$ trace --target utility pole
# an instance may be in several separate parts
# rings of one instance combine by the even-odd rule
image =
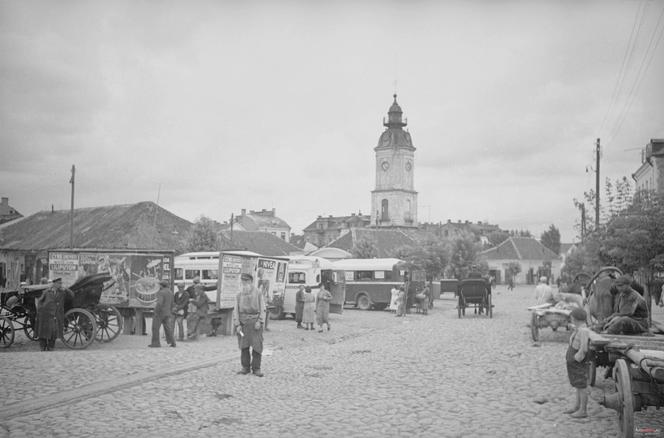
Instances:
[[[585,208],[585,204],[580,204],[581,216],[581,243],[583,243],[585,238],[586,232],[586,219]]]
[[[596,196],[595,219],[595,230],[597,231],[599,230],[600,216],[600,140],[601,139],[597,138],[596,147],[596,191],[595,198]]]
[[[72,165],[71,172],[71,178],[69,182],[71,183],[71,197],[70,218],[70,248],[73,248],[74,238],[74,204],[75,182],[75,165]]]

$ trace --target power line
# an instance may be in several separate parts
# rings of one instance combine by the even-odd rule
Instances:
[[[664,17],[664,8],[662,8],[645,52],[634,81],[628,95],[626,103],[621,114],[617,120],[611,135],[612,140],[617,136],[625,120],[633,102],[637,95],[641,84],[651,64],[659,44],[664,34],[664,26],[660,26]]]
[[[601,133],[608,118],[608,116],[617,100],[622,84],[626,75],[627,66],[631,60],[636,44],[637,37],[640,31],[643,20],[645,8],[644,9],[645,0],[640,3],[635,15],[633,24],[623,58],[616,82],[611,97],[610,103],[605,114],[600,127],[600,131]]]

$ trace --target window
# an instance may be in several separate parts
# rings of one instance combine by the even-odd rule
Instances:
[[[281,236],[282,240],[286,240],[286,234],[285,232],[281,232]]]
[[[197,270],[191,270],[187,269],[186,271],[185,269],[185,279],[189,280],[193,280],[195,277],[200,276],[200,272],[197,268]]]
[[[183,278],[183,269],[181,268],[176,268],[175,271],[175,280],[182,280]]]
[[[355,280],[358,281],[364,281],[373,280],[374,278],[374,271],[355,271]]]
[[[301,272],[290,272],[288,275],[288,283],[295,284],[305,284],[306,282],[306,278],[305,273]]]
[[[202,270],[202,274],[201,278],[204,280],[217,280],[218,278],[218,270],[216,269],[211,269],[209,270]]]
[[[385,277],[385,272],[383,271],[375,271],[374,276],[374,278],[378,280],[379,279],[384,279]]]
[[[383,199],[381,202],[381,221],[389,221],[388,201],[387,199]]]

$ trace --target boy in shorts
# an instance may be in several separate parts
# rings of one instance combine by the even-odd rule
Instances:
[[[582,308],[575,307],[570,314],[574,329],[570,339],[566,355],[566,361],[568,376],[570,383],[576,390],[576,401],[575,406],[563,412],[570,415],[574,418],[587,418],[587,412],[588,393],[587,389],[589,376],[589,360],[588,356],[589,336],[589,330],[586,324],[587,314]]]

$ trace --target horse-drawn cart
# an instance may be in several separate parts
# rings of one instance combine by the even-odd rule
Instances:
[[[492,319],[493,307],[491,293],[491,285],[484,279],[466,279],[458,282],[458,319],[465,315],[465,310],[469,307],[474,307],[476,312],[482,313],[485,312]]]
[[[605,335],[592,333],[590,342],[592,357],[590,367],[590,383],[594,384],[596,370],[598,366],[608,367],[611,371],[611,376],[615,386],[615,392],[604,394],[603,405],[617,411],[621,433],[623,438],[633,438],[635,431],[634,413],[645,409],[649,406],[659,407],[664,406],[664,336],[645,336]]]
[[[103,284],[111,279],[110,275],[105,273],[89,275],[81,278],[68,288],[73,292],[73,298],[65,300],[64,330],[62,342],[68,347],[74,349],[83,349],[90,345],[95,339],[101,342],[108,342],[116,338],[122,330],[122,319],[119,311],[113,306],[100,304],[100,300]],[[50,285],[35,285],[25,287],[18,291],[3,292],[0,302],[0,348],[7,348],[14,342],[15,326],[21,326],[29,339],[36,340],[35,329],[36,324],[37,308],[36,301]]]

